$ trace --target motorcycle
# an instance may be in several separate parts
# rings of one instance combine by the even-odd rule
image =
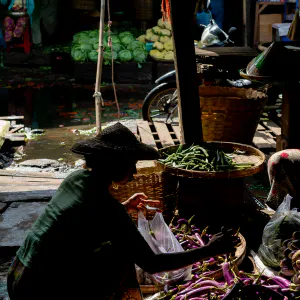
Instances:
[[[177,121],[178,115],[178,102],[176,86],[176,71],[174,70],[163,75],[155,81],[156,86],[147,94],[143,102],[142,111],[143,120],[151,122],[156,121],[163,121],[166,123]],[[212,19],[209,25],[205,26],[201,38],[201,42],[204,48],[209,46],[214,47],[232,46],[234,44],[231,38],[235,32],[235,28],[231,28],[228,33],[228,35],[218,27]],[[251,81],[243,79],[235,81],[228,80],[226,74],[227,72],[223,70],[219,70],[213,66],[208,66],[203,72],[207,77],[224,79],[229,86],[242,87],[251,84]],[[201,85],[201,79],[198,77],[198,85]]]

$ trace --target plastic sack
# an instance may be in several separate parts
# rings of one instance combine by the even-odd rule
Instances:
[[[263,230],[262,243],[259,248],[258,253],[260,258],[265,265],[270,267],[275,268],[279,267],[280,260],[284,259],[283,251],[282,242],[292,237],[293,232],[300,230],[300,214],[295,207],[295,209],[290,209],[291,205],[291,200],[293,198],[289,195],[287,195]]]
[[[168,226],[165,222],[163,217],[161,213],[156,213],[151,221],[146,220],[146,219],[141,210],[138,214],[138,229],[155,254],[166,253],[183,252],[184,250]],[[167,272],[163,272],[152,275],[154,280],[160,284],[166,285],[170,285],[175,283],[179,281],[187,280],[191,280],[191,271],[192,267],[190,266],[181,269]]]

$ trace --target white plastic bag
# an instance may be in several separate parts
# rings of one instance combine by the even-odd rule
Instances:
[[[274,214],[264,229],[262,239],[262,243],[259,248],[258,253],[260,258],[264,264],[270,267],[279,267],[280,260],[284,259],[282,243],[287,239],[291,238],[294,231],[300,231],[300,213],[295,209],[290,209],[292,196],[287,195]]]
[[[139,212],[138,217],[138,228],[140,232],[143,236],[153,251],[153,252],[157,254],[162,253],[166,253],[183,252],[184,250],[168,226],[165,222],[163,217],[161,213],[156,213],[152,221],[147,221],[142,212]],[[170,285],[175,283],[179,281],[187,280],[191,280],[191,271],[192,267],[190,266],[181,269],[167,272],[163,272],[154,274],[153,277],[159,284],[164,284]]]

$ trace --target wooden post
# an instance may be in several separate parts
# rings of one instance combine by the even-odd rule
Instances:
[[[300,139],[298,130],[299,126],[299,117],[300,101],[299,103],[300,95],[299,89],[300,87],[299,81],[295,78],[289,79],[286,80],[284,92],[283,96],[282,113],[281,127],[282,131],[282,135],[280,138],[282,142],[278,144],[277,151],[284,150],[285,147],[289,148],[300,149]]]
[[[247,47],[248,45],[248,34],[247,17],[247,0],[243,0],[243,23],[244,39],[244,47]]]
[[[203,142],[202,126],[201,119],[200,103],[198,87],[195,50],[193,33],[194,29],[193,16],[195,7],[193,6],[194,1],[188,1],[184,2],[177,0],[170,0],[174,50],[177,86],[178,93],[179,113],[182,142],[189,144],[195,143],[196,144]]]
[[[94,93],[95,100],[96,122],[96,129],[98,135],[102,130],[101,127],[101,114],[102,98],[100,90],[102,74],[103,51],[103,32],[104,28],[105,8],[105,1],[107,0],[101,0],[100,22],[99,27],[99,45],[98,54],[97,71],[96,75],[95,94]]]

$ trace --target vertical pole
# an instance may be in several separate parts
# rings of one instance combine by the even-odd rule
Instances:
[[[247,47],[248,45],[248,34],[247,17],[247,0],[243,0],[243,23],[244,39],[244,47]]]
[[[174,54],[175,62],[179,109],[179,117],[182,140],[183,143],[191,144],[193,143],[198,144],[203,142],[201,115],[198,83],[194,40],[194,16],[193,16],[195,8],[192,1],[183,2],[178,0],[170,0],[171,12],[171,18],[173,34]]]
[[[103,51],[103,33],[104,29],[105,7],[105,1],[107,0],[101,0],[100,22],[99,25],[99,48],[98,52],[97,71],[96,75],[95,94],[94,93],[95,100],[96,122],[96,129],[98,135],[102,130],[101,127],[101,117],[102,99],[100,90],[102,73]]]

